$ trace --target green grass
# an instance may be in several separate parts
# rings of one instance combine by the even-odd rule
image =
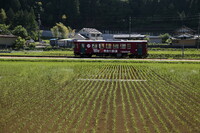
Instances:
[[[192,133],[200,131],[200,109],[199,101],[200,91],[200,75],[200,65],[189,63],[165,63],[111,62],[81,62],[82,60],[75,62],[55,62],[52,60],[49,62],[31,62],[31,60],[24,62],[23,60],[17,61],[4,61],[0,61],[0,132],[28,132],[33,133],[38,132],[91,132],[123,132],[127,131],[132,132],[148,132],[152,133],[157,132],[183,132]],[[146,80],[141,82],[133,81],[135,80]]]
[[[19,56],[74,56],[74,55],[73,51],[14,51],[10,53],[0,53],[0,55],[4,55]]]
[[[99,58],[97,59],[70,59],[66,58],[54,59],[49,58],[47,59],[41,59],[43,58],[35,59],[21,59],[9,58],[11,59],[7,58],[0,58],[0,62],[6,62],[4,61],[11,62],[92,62],[90,63],[94,62],[99,63],[97,62],[102,63],[153,63],[160,64],[164,63],[171,64],[200,64],[200,61],[194,61],[186,60],[188,61],[182,60],[160,60],[162,61],[158,60],[145,60],[141,59],[135,60],[130,60],[132,59],[128,60],[124,59],[125,60],[111,59],[105,59],[107,60]]]
[[[182,59],[180,58],[187,59],[200,59],[200,50],[194,49],[184,49],[184,57],[182,57],[182,51],[181,47],[180,49],[175,48],[177,49],[169,48],[153,48],[148,50],[149,54],[148,58],[157,58],[172,59]]]
[[[153,58],[170,59],[200,59],[200,50],[194,49],[185,49],[184,53],[184,57],[182,57],[182,49],[175,49],[169,48],[171,49],[165,48],[153,48],[148,50],[149,55],[148,58]],[[0,56],[3,55],[22,56],[69,56],[73,57],[74,55],[73,51],[72,50],[60,51],[62,50],[58,51],[57,50],[55,51],[39,51],[41,52],[21,51],[17,52],[13,51],[12,53],[0,53]]]

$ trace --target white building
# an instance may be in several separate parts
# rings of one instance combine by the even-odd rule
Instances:
[[[75,36],[75,39],[80,40],[103,40],[102,33],[99,31],[93,28],[85,28],[81,29]]]

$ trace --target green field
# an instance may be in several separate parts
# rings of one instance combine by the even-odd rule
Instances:
[[[184,58],[185,59],[200,59],[200,50],[194,49],[184,49],[184,56],[182,56],[182,50],[181,48],[177,49],[179,48],[174,49],[176,48],[153,48],[149,49],[149,57],[147,58],[157,58],[178,59]]]
[[[10,53],[0,53],[0,56],[3,55],[19,56],[74,56],[74,55],[73,51],[13,51]]]
[[[144,132],[155,133],[155,132],[166,133],[176,132],[181,133],[200,133],[200,106],[199,102],[200,92],[200,64],[176,63],[122,63],[84,62],[31,62],[25,61],[11,62],[2,61],[0,64],[0,133],[9,133],[14,132],[19,133],[64,132],[120,132],[140,133]]]

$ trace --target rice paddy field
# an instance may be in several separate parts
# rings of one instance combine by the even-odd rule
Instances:
[[[170,133],[174,132],[181,133],[200,133],[200,64],[184,63],[114,63],[92,62],[44,62],[2,61],[0,64],[0,133],[42,133],[46,132],[59,133],[82,132],[89,133],[87,132],[102,133],[106,132],[113,133],[121,133],[125,132],[134,133]]]

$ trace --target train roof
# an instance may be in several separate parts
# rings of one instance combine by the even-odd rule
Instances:
[[[73,42],[88,42],[92,43],[92,42],[96,43],[100,42],[98,43],[124,43],[131,42],[129,43],[134,42],[147,42],[147,40],[128,40],[114,41],[100,40],[76,40]]]

